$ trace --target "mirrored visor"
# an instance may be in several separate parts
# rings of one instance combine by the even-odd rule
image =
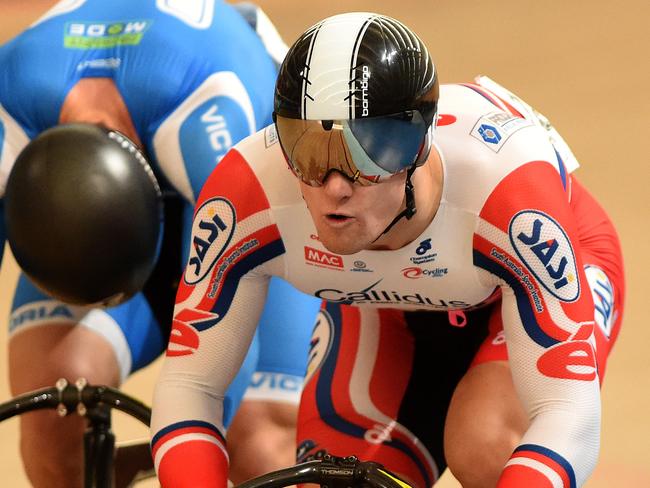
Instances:
[[[377,183],[384,177],[391,176],[407,169],[414,164],[421,149],[427,129],[424,120],[418,111],[408,111],[386,116],[345,120],[309,120],[295,119],[276,116],[276,128],[282,148],[294,172],[306,183],[312,185],[320,185],[331,171],[336,170],[353,180],[363,184]]]

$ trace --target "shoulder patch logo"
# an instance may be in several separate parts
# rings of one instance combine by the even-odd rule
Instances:
[[[575,255],[568,237],[560,225],[549,216],[541,212],[533,210],[525,210],[515,215],[510,222],[509,229],[509,235],[511,243],[519,257],[546,290],[561,301],[570,302],[577,300],[580,294],[580,288]]]
[[[471,132],[471,136],[482,142],[495,152],[498,152],[512,134],[521,129],[533,125],[532,121],[504,112],[493,112],[482,116],[476,123]]]
[[[193,285],[204,279],[213,267],[218,258],[223,254],[231,240],[236,226],[236,213],[234,207],[230,201],[224,198],[218,197],[206,201],[196,212],[192,227],[192,240],[189,259],[184,274],[184,281],[188,284]]]
[[[265,140],[265,147],[268,148],[275,144],[279,141],[276,129],[275,124],[271,124],[265,128],[264,132]]]
[[[590,286],[595,308],[595,321],[605,334],[609,338],[612,330],[618,314],[615,308],[615,295],[613,285],[603,270],[595,266],[585,266],[585,272],[587,280]]]

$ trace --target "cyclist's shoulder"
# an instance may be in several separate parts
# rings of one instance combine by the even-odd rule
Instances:
[[[289,169],[279,144],[275,130],[275,126],[272,124],[247,137],[235,145],[217,166],[213,173],[213,180],[218,180],[218,189],[235,185],[239,186],[244,200],[263,195],[271,209],[286,205],[297,204],[301,202],[298,182]]]
[[[445,166],[445,181],[451,201],[458,200],[461,206],[467,207],[466,199],[471,197],[474,204],[472,208],[477,209],[501,182],[514,173],[535,176],[534,166],[528,164],[540,161],[551,166],[564,179],[566,175],[566,169],[552,143],[546,130],[527,113],[523,113],[505,100],[477,83],[460,83],[451,85],[442,85],[441,90],[438,124],[435,140],[442,155]]]

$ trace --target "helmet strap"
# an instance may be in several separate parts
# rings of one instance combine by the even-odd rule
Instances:
[[[391,228],[399,221],[403,218],[410,220],[417,212],[415,200],[415,196],[414,187],[411,178],[417,166],[413,164],[407,171],[405,191],[406,208],[399,213],[379,236],[372,242],[374,242],[390,231]]]

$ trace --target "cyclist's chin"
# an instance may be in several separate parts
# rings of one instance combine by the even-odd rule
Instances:
[[[369,243],[357,232],[350,230],[346,231],[330,232],[319,232],[319,239],[328,251],[341,255],[347,255],[354,254],[366,248]]]

